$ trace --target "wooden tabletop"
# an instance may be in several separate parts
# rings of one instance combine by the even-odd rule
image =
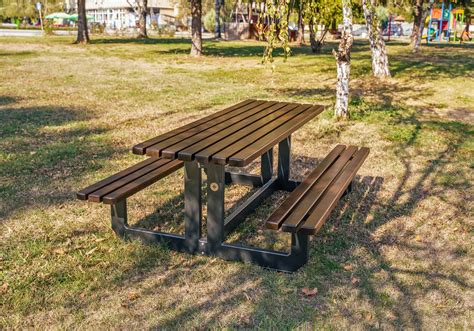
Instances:
[[[325,107],[318,105],[255,100],[249,99],[206,117],[141,143],[133,147],[133,153],[141,155],[160,156],[164,158],[191,161],[195,159],[202,163],[212,163],[242,167],[247,165],[323,111]]]

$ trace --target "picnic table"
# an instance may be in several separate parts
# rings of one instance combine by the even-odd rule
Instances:
[[[323,111],[324,107],[318,105],[256,100],[246,100],[223,110],[133,146],[133,154],[148,155],[148,159],[88,187],[78,193],[79,199],[110,204],[112,212],[112,227],[119,236],[130,238],[138,238],[144,242],[164,244],[175,250],[216,256],[229,260],[236,260],[255,263],[265,267],[286,271],[294,271],[306,263],[308,256],[308,236],[317,232],[341,197],[352,188],[351,182],[368,153],[368,149],[351,146],[338,145],[302,183],[290,179],[291,135]],[[185,229],[184,236],[128,226],[126,198],[175,171],[184,166],[184,215]],[[275,251],[225,242],[227,236],[257,207],[277,189],[292,192],[288,198],[265,222],[268,229],[291,232],[291,249],[289,253]],[[255,192],[229,215],[225,218],[225,186],[231,183],[256,187]],[[202,219],[203,201],[202,196],[203,170],[207,176],[207,233],[202,235]],[[260,157],[260,175],[228,171],[228,167],[245,167]],[[274,169],[274,153],[273,148],[278,144],[277,170]]]

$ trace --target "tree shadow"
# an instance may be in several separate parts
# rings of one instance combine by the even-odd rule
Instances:
[[[84,109],[48,106],[28,107],[15,107],[16,98],[3,96],[0,111],[0,145],[4,155],[8,155],[0,164],[2,187],[0,191],[0,218],[4,219],[13,212],[22,208],[34,206],[56,204],[73,198],[76,189],[77,180],[87,173],[100,168],[98,161],[110,158],[117,150],[104,137],[107,129],[99,125],[90,125],[89,121],[94,117]]]

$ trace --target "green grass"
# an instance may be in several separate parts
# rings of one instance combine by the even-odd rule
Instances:
[[[205,56],[200,59],[188,57],[189,40],[176,38],[150,39],[102,39],[85,46],[72,45],[71,37],[3,38],[0,42],[0,69],[3,75],[0,87],[0,328],[251,328],[278,329],[299,328],[472,329],[473,266],[472,227],[472,194],[474,147],[474,55],[471,47],[423,47],[422,54],[414,56],[406,44],[393,42],[388,47],[393,77],[381,82],[370,76],[370,56],[367,44],[357,40],[352,55],[351,120],[337,122],[332,116],[335,91],[335,65],[331,50],[338,45],[329,42],[321,55],[313,55],[308,47],[293,47],[293,56],[285,63],[278,57],[274,70],[261,64],[262,44],[254,42],[204,42]],[[282,274],[253,266],[206,257],[188,255],[117,239],[111,231],[107,206],[87,204],[75,199],[75,191],[141,160],[129,151],[134,144],[248,98],[326,104],[327,110],[292,136],[292,175],[301,180],[337,142],[370,147],[371,153],[359,172],[354,191],[343,200],[312,243],[309,263],[294,274]],[[183,232],[182,170],[129,199],[130,222],[147,228]],[[266,200],[228,240],[287,250],[289,237],[263,229],[263,221],[287,195],[279,193]],[[226,205],[228,214],[251,189],[232,185],[228,190]],[[303,288],[318,288],[318,295],[307,298],[301,293]]]

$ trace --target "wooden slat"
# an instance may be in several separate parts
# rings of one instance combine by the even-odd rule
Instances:
[[[297,232],[306,216],[315,205],[319,204],[318,200],[339,174],[345,167],[351,158],[357,150],[357,147],[353,146],[349,146],[339,157],[333,164],[308,191],[300,200],[294,209],[284,221],[281,227],[283,231],[292,232]]]
[[[279,103],[231,126],[221,131],[182,150],[178,154],[178,159],[186,161],[190,161],[194,159],[194,155],[200,151],[210,148],[212,151],[212,147],[216,144],[221,143],[229,145],[246,135],[251,131],[253,127],[262,127],[278,117],[282,116],[298,106],[298,104]]]
[[[158,161],[129,174],[128,175],[117,180],[89,194],[88,200],[92,202],[100,202],[103,196],[121,187],[126,185],[131,182],[152,171],[159,169],[171,161],[167,159],[159,159]]]
[[[145,175],[134,181],[122,187],[115,191],[108,194],[101,199],[106,204],[113,204],[118,201],[122,199],[130,196],[175,171],[183,166],[183,161],[174,160],[169,162],[162,167]]]
[[[369,154],[369,148],[361,148],[353,157],[346,167],[336,179],[328,190],[323,195],[315,208],[311,212],[305,222],[301,227],[299,231],[304,234],[316,234],[327,219],[346,189]]]
[[[141,143],[134,146],[132,150],[134,154],[144,155],[146,153],[146,149],[150,146],[158,143],[164,140],[186,131],[199,125],[208,122],[225,115],[228,113],[252,103],[257,103],[259,104],[263,102],[251,99],[248,99],[237,104],[220,111],[196,121],[195,121],[171,131],[159,136],[153,138]]]
[[[165,158],[173,159],[177,158],[179,152],[184,149],[192,145],[201,143],[201,141],[209,137],[213,137],[225,129],[230,128],[240,123],[245,121],[250,118],[251,123],[253,118],[253,117],[261,113],[266,110],[272,106],[279,105],[283,107],[289,103],[274,103],[270,102],[259,106],[244,113],[240,114],[236,116],[198,133],[173,145],[167,147],[162,150],[161,151],[160,155]],[[158,150],[155,146],[149,148],[150,152],[156,153]]]
[[[244,148],[254,143],[267,134],[276,128],[280,127],[286,123],[291,122],[292,119],[301,117],[305,115],[305,111],[311,107],[308,105],[302,105],[264,126],[254,131],[231,145],[216,153],[211,157],[211,162],[223,165],[227,164],[227,162],[232,155],[238,152]],[[196,155],[196,159],[201,160],[197,157],[202,153],[198,153],[198,155]]]
[[[162,156],[162,151],[172,146],[186,141],[189,139],[200,139],[193,136],[197,135],[201,136],[214,133],[224,126],[230,125],[251,115],[269,107],[277,103],[278,102],[261,102],[245,106],[211,121],[204,123],[170,138],[162,141],[147,148],[146,154],[150,156]],[[174,158],[171,154],[168,158]]]
[[[89,194],[102,188],[134,172],[155,162],[159,161],[159,158],[149,158],[133,166],[119,172],[84,189],[77,193],[77,198],[81,200],[87,200]]]
[[[270,148],[285,138],[319,114],[325,109],[321,105],[312,107],[301,115],[273,130],[263,137],[256,141],[252,144],[242,149],[235,154],[229,157],[229,165],[239,167],[243,167],[251,163],[253,160],[261,155]]]
[[[285,200],[280,207],[276,209],[272,215],[266,220],[266,227],[274,230],[278,230],[285,219],[301,199],[321,176],[333,163],[345,149],[346,145],[337,145],[318,165],[311,173]]]

